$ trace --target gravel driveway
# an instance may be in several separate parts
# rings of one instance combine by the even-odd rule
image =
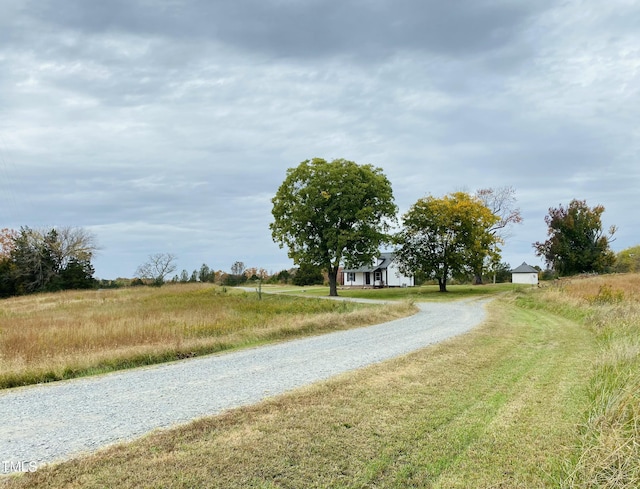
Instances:
[[[65,459],[118,442],[133,439],[158,428],[164,428],[236,407],[255,403],[266,398],[348,371],[393,358],[470,330],[484,319],[484,301],[473,300],[447,303],[422,303],[416,315],[378,325],[294,340],[283,343],[92,377],[0,391],[0,474],[20,470],[35,470],[41,464]]]

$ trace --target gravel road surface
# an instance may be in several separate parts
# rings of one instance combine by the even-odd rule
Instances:
[[[158,428],[165,428],[236,407],[256,403],[266,398],[352,370],[399,356],[470,330],[484,319],[484,301],[473,300],[448,303],[422,303],[416,315],[378,325],[290,341],[283,343],[97,376],[0,391],[0,474],[20,470],[35,470],[43,464],[67,459],[114,443],[133,439]]]

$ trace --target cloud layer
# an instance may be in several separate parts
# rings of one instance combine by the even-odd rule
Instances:
[[[205,261],[211,268],[227,270],[235,260],[274,271],[291,266],[285,252],[272,243],[269,231],[271,199],[289,168],[311,157],[344,158],[381,167],[392,182],[398,206],[404,211],[421,196],[487,187],[514,186],[525,222],[514,230],[504,250],[504,259],[516,267],[523,261],[538,265],[530,243],[545,239],[544,217],[550,207],[578,198],[606,206],[605,222],[620,227],[615,250],[638,244],[637,190],[639,185],[640,6],[635,0],[550,2],[472,1],[318,1],[278,0],[247,1],[111,0],[101,2],[0,0],[0,189],[1,227],[65,225],[83,226],[96,233],[103,249],[94,263],[99,277],[131,276],[150,253],[171,252],[178,256],[179,269],[193,270]]]

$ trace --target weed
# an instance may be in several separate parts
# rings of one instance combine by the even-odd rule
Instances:
[[[621,290],[613,290],[612,286],[608,283],[600,286],[597,294],[593,296],[588,297],[587,300],[592,304],[616,304],[620,303],[624,301],[624,292]]]

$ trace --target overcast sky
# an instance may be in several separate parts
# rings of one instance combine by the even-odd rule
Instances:
[[[531,244],[546,239],[548,209],[578,199],[605,206],[604,226],[619,226],[614,252],[640,243],[639,183],[640,179],[640,1],[636,0],[456,0],[32,0],[0,0],[0,228],[79,226],[94,232],[101,248],[94,262],[97,278],[131,277],[151,253],[166,252],[177,254],[178,271],[199,268],[202,263],[228,272],[235,261],[276,272],[293,264],[270,237],[271,200],[289,168],[311,157],[342,158],[381,167],[391,182],[401,214],[424,195],[442,196],[452,191],[513,186],[524,219],[506,243],[502,258],[514,267],[523,262],[542,265]]]

